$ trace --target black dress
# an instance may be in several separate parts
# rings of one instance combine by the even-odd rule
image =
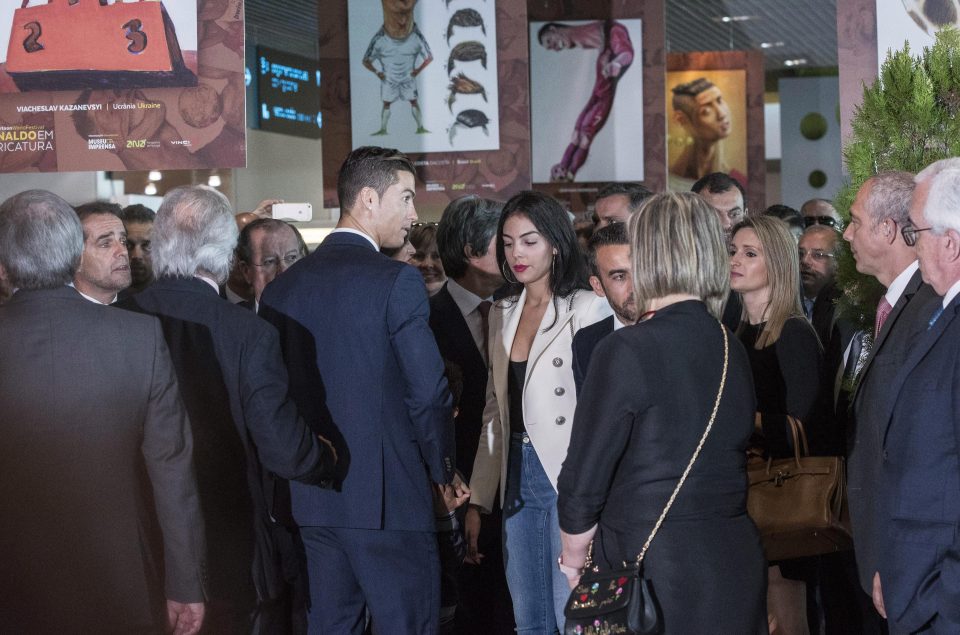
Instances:
[[[822,351],[816,332],[804,317],[791,317],[786,321],[779,337],[774,344],[761,349],[753,347],[765,323],[754,325],[743,323],[738,336],[746,349],[752,372],[757,402],[757,410],[760,414],[763,434],[762,446],[765,451],[775,458],[793,457],[792,436],[788,437],[786,415],[792,415],[803,423],[813,455],[823,453],[825,435],[819,399],[821,384]]]
[[[617,566],[636,557],[690,459],[706,427],[719,385],[723,360],[722,328],[700,301],[687,301],[670,305],[645,322],[619,330],[598,343],[577,407],[569,450],[558,481],[560,526],[566,533],[579,534],[599,524],[594,543],[594,560],[603,567]],[[755,399],[747,356],[738,340],[730,334],[728,378],[715,423],[696,463],[645,557],[644,566],[662,609],[666,633],[766,633],[766,566],[757,530],[746,513],[745,450],[752,431]]]

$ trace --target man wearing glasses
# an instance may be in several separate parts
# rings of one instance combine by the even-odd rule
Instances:
[[[882,404],[884,426],[880,450],[884,459],[875,486],[886,503],[877,511],[877,524],[883,547],[873,572],[873,600],[878,612],[889,620],[890,632],[960,633],[960,471],[960,409],[955,394],[960,375],[960,182],[960,158],[937,161],[918,174],[908,224],[900,230],[905,243],[915,246],[923,279],[941,296],[924,318],[923,325],[887,389],[889,397]]]
[[[842,229],[842,219],[830,201],[822,198],[816,198],[806,201],[801,207],[800,212],[804,219],[804,223],[807,228],[817,224],[824,225],[838,229]]]
[[[837,261],[838,234],[834,229],[823,225],[812,225],[805,230],[799,240],[798,249],[803,296],[802,300],[805,314],[814,326],[822,345],[827,349],[832,330],[836,299],[841,295],[835,284]]]
[[[878,573],[885,552],[890,549],[889,528],[883,524],[881,509],[889,504],[889,492],[879,486],[887,459],[883,439],[891,416],[884,406],[890,399],[890,387],[916,339],[916,334],[926,328],[926,320],[939,300],[931,287],[922,282],[914,247],[905,240],[901,230],[910,225],[909,211],[914,189],[913,175],[903,172],[885,172],[868,179],[859,190],[851,208],[850,222],[843,234],[855,258],[858,272],[875,277],[887,290],[879,302],[873,335],[874,343],[860,373],[859,382],[851,398],[853,405],[853,439],[848,448],[848,481],[849,503],[860,585],[869,597],[880,588]],[[873,620],[879,622],[878,612],[869,611]]]
[[[240,235],[237,248],[237,257],[244,277],[254,290],[254,298],[252,302],[241,302],[241,306],[257,311],[264,287],[296,262],[307,255],[307,248],[302,238],[294,227],[281,220],[267,218],[257,220],[245,226]]]

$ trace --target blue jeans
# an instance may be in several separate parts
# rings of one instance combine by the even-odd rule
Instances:
[[[527,435],[513,435],[511,439],[503,510],[504,524],[504,558],[507,582],[513,602],[517,633],[551,634],[564,627],[563,609],[570,592],[566,579],[558,569],[557,562],[561,548],[557,509],[557,494],[544,471],[536,452]]]

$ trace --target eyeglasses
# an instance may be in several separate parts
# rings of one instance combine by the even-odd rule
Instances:
[[[810,227],[817,224],[835,228],[838,227],[838,221],[834,218],[830,216],[804,216],[804,223],[805,227]]]
[[[917,239],[917,235],[919,232],[926,231],[933,229],[932,227],[918,228],[908,225],[901,228],[901,234],[906,245],[911,247],[916,245]]]
[[[801,248],[798,251],[800,261],[802,261],[808,256],[819,262],[822,262],[831,258],[836,258],[836,254],[817,249],[813,250],[808,250]]]
[[[280,263],[283,262],[284,268],[288,268],[301,259],[301,254],[291,254],[282,258],[272,257],[265,258],[260,264],[253,263],[254,266],[263,268],[267,270],[275,270]]]

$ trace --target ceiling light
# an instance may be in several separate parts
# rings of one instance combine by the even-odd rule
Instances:
[[[798,58],[794,59],[784,60],[784,65],[788,67],[792,67],[799,66],[807,64],[808,59],[804,58]]]
[[[716,21],[724,23],[741,22],[750,20],[755,19],[755,16],[743,15],[739,15],[735,16],[723,16],[712,18]]]
[[[148,177],[149,181],[158,181],[162,180],[162,173],[157,170],[150,170]]]
[[[149,182],[146,186],[144,190],[144,194],[149,196],[153,196],[157,194],[157,187],[153,182]]]
[[[208,186],[216,188],[221,186],[221,178],[218,174],[214,174],[209,177],[208,182]]]
[[[778,47],[783,47],[785,42],[779,41],[774,42],[763,42],[759,45],[762,49],[766,49]]]

